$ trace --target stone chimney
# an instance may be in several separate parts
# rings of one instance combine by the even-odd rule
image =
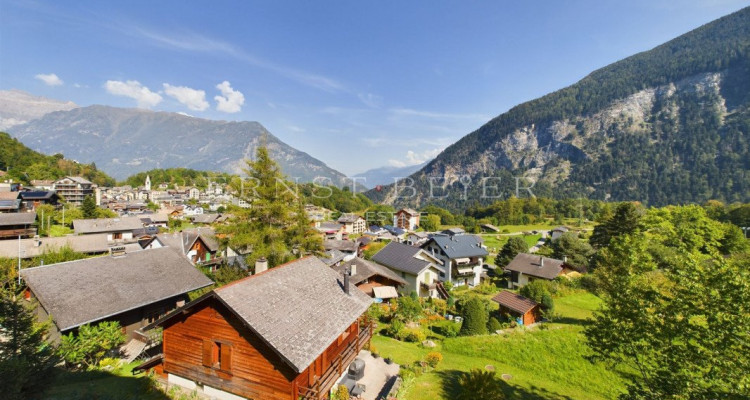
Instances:
[[[258,274],[267,270],[268,268],[268,261],[264,257],[258,258],[255,263],[255,273],[253,274]]]
[[[350,295],[350,271],[345,271],[344,276],[344,290],[347,295]]]
[[[350,267],[350,276],[356,275],[357,271],[357,269],[356,264],[352,263]]]

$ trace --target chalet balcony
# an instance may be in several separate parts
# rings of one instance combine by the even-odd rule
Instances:
[[[0,239],[9,239],[18,238],[19,234],[23,238],[33,237],[37,234],[37,230],[34,228],[24,229],[23,227],[18,229],[6,229],[0,230]]]
[[[362,326],[358,335],[331,363],[322,376],[317,379],[312,387],[304,387],[300,386],[297,390],[297,398],[301,400],[318,400],[327,399],[331,389],[336,382],[344,373],[357,356],[362,349],[370,340],[372,336],[374,328],[371,322]]]

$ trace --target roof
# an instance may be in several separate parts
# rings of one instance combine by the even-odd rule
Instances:
[[[0,192],[0,200],[15,200],[19,198],[19,196],[20,192],[13,191],[11,192]]]
[[[403,212],[413,216],[415,215],[419,215],[419,212],[413,209],[409,208],[404,208],[400,210],[395,214],[401,213]]]
[[[37,257],[45,252],[61,250],[64,247],[68,247],[77,252],[89,254],[108,252],[109,246],[106,234],[94,234],[90,235],[55,237],[45,237],[37,239],[21,239],[21,258],[28,258]],[[13,258],[18,257],[19,244],[17,240],[2,240],[0,243],[0,257]]]
[[[82,177],[76,176],[68,176],[55,181],[55,183],[56,183],[61,181],[65,179],[68,179],[81,184],[92,184],[92,182],[88,181],[88,180]]]
[[[528,275],[551,280],[557,277],[563,269],[563,261],[546,257],[524,253],[519,253],[505,268],[505,270],[519,272]]]
[[[207,227],[199,228],[185,230],[181,232],[169,234],[161,234],[157,235],[158,240],[167,246],[177,249],[185,255],[199,237],[210,251],[214,252],[219,250],[219,244],[215,236],[215,231]]]
[[[143,228],[143,224],[139,217],[122,217],[120,218],[81,219],[77,219],[73,221],[73,225],[74,229],[77,234],[102,233],[108,232],[131,231]]]
[[[317,257],[325,264],[330,267],[343,260],[347,255],[340,251],[335,249],[327,251],[322,255]]]
[[[21,201],[20,199],[16,199],[4,200],[0,199],[0,210],[12,210],[17,211],[20,207]]]
[[[30,191],[20,192],[21,199],[26,200],[48,200],[53,198],[57,196],[56,191],[51,190],[49,191]]]
[[[159,248],[134,252],[120,257],[105,256],[26,269],[21,271],[21,276],[61,331],[65,331],[87,323],[93,322],[210,285],[212,281],[194,267],[183,257],[168,248]]]
[[[348,240],[323,240],[323,246],[325,250],[338,250],[344,252],[355,252],[358,250],[359,246],[357,242]]]
[[[559,226],[553,229],[552,228],[552,232],[568,232],[569,230],[570,229],[564,226]]]
[[[472,257],[486,256],[488,253],[486,249],[482,247],[482,240],[479,236],[468,234],[450,236],[442,234],[437,234],[432,236],[429,241],[422,245],[422,247],[433,241],[443,250],[450,259]]]
[[[398,298],[398,293],[396,289],[392,286],[382,286],[378,287],[372,287],[374,297],[383,299]]]
[[[329,221],[324,221],[326,222],[321,222],[317,228],[318,230],[327,231],[325,230],[330,230],[337,231],[342,229],[342,225],[337,222]]]
[[[349,214],[342,214],[337,221],[340,223],[352,223],[356,222],[361,219],[363,220],[365,219],[360,216],[355,214],[347,213]]]
[[[524,314],[540,304],[532,300],[512,292],[505,290],[492,297],[492,300],[498,303],[502,306],[516,312]]]
[[[431,263],[416,257],[423,249],[396,242],[389,242],[386,246],[373,256],[372,260],[395,270],[402,271],[413,275],[417,275],[425,269],[429,267]]]
[[[23,213],[0,213],[0,226],[28,225],[34,224],[36,217],[36,212],[27,213],[21,212]]]
[[[379,264],[359,258],[355,258],[334,268],[333,269],[342,274],[352,265],[356,266],[356,273],[349,278],[351,282],[356,285],[376,275],[379,275],[399,283],[406,286],[407,282],[397,274],[391,270]]]
[[[324,351],[353,323],[366,311],[372,302],[371,298],[359,290],[350,290],[350,295],[343,291],[343,276],[327,267],[315,257],[308,256],[216,289],[213,293],[253,331],[274,350],[298,373],[304,370]]]
[[[442,233],[450,235],[460,235],[466,233],[462,228],[456,227],[452,227],[454,228],[449,228],[442,231]]]
[[[480,226],[483,228],[496,232],[499,232],[500,230],[498,227],[491,224],[481,224]]]
[[[402,234],[406,233],[406,230],[401,228],[395,227],[391,225],[387,225],[383,228],[385,229],[390,233],[396,236],[402,235]]]
[[[219,218],[219,214],[213,213],[209,214],[199,214],[192,217],[193,222],[196,223],[200,223],[209,224],[213,223]]]

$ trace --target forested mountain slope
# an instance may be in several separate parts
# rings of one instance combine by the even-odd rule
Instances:
[[[431,202],[458,209],[475,202],[486,204],[511,194],[528,195],[526,188],[534,182],[531,192],[538,196],[563,197],[585,197],[616,200],[637,200],[656,205],[705,201],[712,198],[727,201],[750,201],[750,8],[746,8],[701,27],[653,49],[630,57],[598,70],[571,86],[515,107],[490,121],[448,148],[434,160],[412,176],[415,190],[394,190],[393,185],[366,193],[370,198],[391,204],[417,206]],[[482,178],[494,177],[486,182],[483,196]]]

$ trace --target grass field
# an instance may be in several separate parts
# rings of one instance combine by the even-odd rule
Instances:
[[[565,297],[556,299],[556,309],[562,317],[556,322],[545,324],[546,328],[529,331],[518,330],[508,334],[452,338],[439,343],[437,350],[443,353],[444,360],[436,369],[417,378],[405,398],[410,400],[450,399],[455,396],[457,378],[463,372],[475,368],[493,366],[498,376],[510,373],[511,379],[502,382],[507,399],[614,399],[624,386],[621,376],[611,371],[607,366],[592,364],[584,358],[588,353],[582,334],[583,324],[600,302],[598,298],[588,293],[578,293]],[[381,336],[374,336],[373,342],[383,357],[390,357],[400,364],[410,363],[423,358],[426,353],[433,350],[424,349],[415,344],[405,343]]]
[[[70,228],[66,226],[60,225],[51,225],[49,229],[49,236],[52,237],[61,237],[69,234],[73,234],[74,233],[73,229]]]
[[[141,362],[136,361],[113,372],[95,371],[84,371],[74,372],[61,369],[52,385],[44,394],[44,399],[51,400],[77,400],[100,399],[169,400],[169,397],[159,390],[152,389],[148,378],[141,374],[137,377],[132,376],[131,369]]]

